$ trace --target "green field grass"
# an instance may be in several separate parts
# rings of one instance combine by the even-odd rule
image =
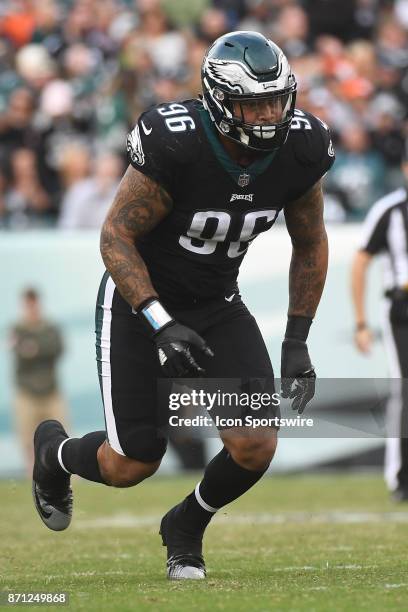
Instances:
[[[389,501],[380,476],[345,476],[333,474],[321,476],[267,477],[243,498],[218,513],[207,533],[205,548],[208,576],[205,582],[168,582],[165,577],[165,551],[157,534],[160,516],[192,489],[197,479],[156,477],[134,489],[116,490],[76,479],[74,483],[74,520],[68,531],[60,533],[49,532],[38,518],[31,503],[30,482],[4,481],[0,483],[0,570],[2,590],[66,592],[70,594],[70,606],[61,609],[92,611],[214,611],[218,610],[245,611],[387,611],[408,609],[408,505],[394,505]]]

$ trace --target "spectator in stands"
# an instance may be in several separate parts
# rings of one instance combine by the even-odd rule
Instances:
[[[404,69],[408,68],[408,33],[404,27],[393,18],[387,18],[380,25],[376,42],[377,52],[381,60],[397,68]]]
[[[14,229],[24,229],[28,227],[45,227],[50,225],[55,211],[53,206],[53,202],[41,183],[38,171],[36,158],[33,150],[21,148],[13,152],[11,160],[11,173],[10,184],[5,194],[5,220],[8,227]]]
[[[340,147],[336,153],[336,160],[327,183],[333,188],[345,193],[354,211],[354,215],[356,219],[362,218],[372,203],[384,194],[386,188],[385,181],[385,163],[379,154],[371,150],[369,136],[364,127],[358,124],[349,124],[343,131],[341,135]]]
[[[59,195],[63,186],[59,172],[60,161],[64,150],[74,143],[83,142],[83,148],[88,148],[93,145],[93,127],[94,121],[93,116],[94,112],[83,108],[81,104],[75,102],[74,86],[69,82],[59,79],[54,79],[43,88],[39,101],[38,122],[40,126],[43,146],[45,152],[39,160],[44,166],[44,173],[46,177],[48,190],[60,201]],[[85,105],[91,106],[86,101]]]
[[[63,27],[65,42],[67,47],[78,42],[82,42],[87,45],[92,46],[92,38],[96,28],[96,16],[98,9],[94,1],[88,1],[74,0],[66,13],[66,18]]]
[[[58,168],[61,176],[61,180],[65,190],[67,190],[74,186],[76,183],[85,179],[91,174],[91,153],[89,148],[81,142],[74,141],[67,144],[60,150],[58,160]]]
[[[15,58],[17,73],[24,83],[35,92],[39,92],[57,73],[58,67],[56,63],[50,55],[45,47],[39,44],[32,43],[21,48],[17,53]]]
[[[5,174],[0,171],[0,229],[5,227],[6,214],[5,197],[6,188],[7,182]]]
[[[276,26],[270,34],[289,58],[297,57],[301,57],[307,54],[310,50],[308,42],[309,40],[309,24],[306,12],[299,6],[291,4],[282,9],[282,10],[276,22]]]
[[[306,0],[305,7],[310,20],[311,29],[314,36],[318,36],[321,34],[330,34],[341,40],[349,40],[353,35],[353,31],[355,12],[355,0],[330,0],[330,3],[326,0]]]
[[[57,363],[63,353],[63,344],[60,330],[55,324],[47,320],[42,311],[40,296],[35,288],[26,288],[22,295],[22,316],[12,327],[10,331],[10,344],[14,358],[15,383],[16,387],[15,404],[15,417],[18,433],[23,450],[27,475],[31,475],[33,462],[32,435],[37,426],[43,419],[56,419],[67,423],[66,408],[58,383],[56,372]]]
[[[188,68],[187,77],[184,84],[186,89],[189,93],[190,96],[194,97],[198,95],[202,88],[201,81],[201,69],[202,59],[205,53],[207,47],[206,42],[191,35],[188,45],[189,49],[188,62]]]
[[[184,67],[188,53],[185,37],[179,31],[172,29],[171,25],[164,12],[160,7],[160,3],[143,0],[138,3],[140,23],[136,35],[144,48],[149,54],[152,60],[154,68],[159,75],[172,72],[177,73]]]
[[[212,4],[213,4],[215,8],[219,9],[225,13],[227,18],[228,24],[228,30],[232,30],[239,29],[238,24],[239,20],[243,18],[245,15],[247,8],[246,4],[247,4],[246,0],[213,0]]]
[[[369,116],[371,120],[372,140],[375,150],[380,153],[386,165],[387,171],[387,181],[389,189],[396,188],[400,185],[401,179],[401,173],[400,169],[405,147],[403,124],[402,120],[404,115],[404,111],[402,106],[394,96],[386,93],[380,93],[373,100],[370,106]]]
[[[408,30],[408,0],[396,0],[394,10],[395,16],[397,20],[404,27]]]
[[[64,177],[59,174],[62,152],[70,144],[79,140],[93,151],[113,150],[122,155],[124,135],[144,109],[171,96],[177,99],[195,97],[200,89],[199,66],[203,50],[219,35],[231,29],[257,30],[281,43],[299,80],[298,107],[313,111],[320,104],[320,115],[329,124],[340,157],[344,146],[340,135],[352,122],[363,125],[372,138],[369,145],[385,163],[385,181],[391,186],[399,181],[398,151],[408,109],[408,0],[200,0],[186,4],[184,0],[34,0],[9,0],[0,4],[0,162],[4,171],[16,147],[34,150],[41,184],[56,208],[64,195]]]
[[[92,176],[74,183],[67,191],[62,202],[61,215],[59,221],[59,228],[64,229],[100,229],[113,200],[123,171],[121,158],[113,153],[105,153],[97,158]]]
[[[267,36],[272,32],[273,26],[278,15],[279,14],[277,10],[269,0],[246,0],[246,13],[242,17],[237,29],[244,30],[252,30],[257,31]]]
[[[375,47],[370,41],[358,40],[357,41],[350,43],[347,48],[347,56],[356,74],[368,80],[372,83],[374,83],[376,77],[377,65]]]
[[[33,4],[32,0],[12,0],[9,4],[9,9],[0,21],[0,33],[11,41],[15,48],[25,45],[30,41],[35,27],[35,21],[33,9]]]
[[[35,108],[34,96],[28,88],[22,87],[18,87],[10,96],[6,110],[0,116],[0,146],[4,158],[8,158],[13,149],[24,147],[34,147],[38,146],[39,140],[39,133],[32,125]]]
[[[60,3],[55,0],[41,0],[41,2],[36,2],[33,7],[34,13],[35,28],[32,34],[32,42],[42,44],[47,50],[50,56],[57,58],[63,49],[65,44],[62,23],[62,7]]]
[[[207,46],[213,42],[214,40],[228,31],[228,22],[226,13],[221,10],[214,8],[208,8],[203,14],[199,23],[199,37],[206,42]]]

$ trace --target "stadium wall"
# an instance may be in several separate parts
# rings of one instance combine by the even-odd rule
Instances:
[[[73,435],[81,435],[104,425],[94,354],[94,309],[96,294],[103,268],[98,246],[99,236],[93,233],[33,232],[2,234],[0,242],[0,274],[2,289],[2,304],[0,312],[0,477],[22,472],[22,458],[13,427],[13,371],[7,338],[9,326],[18,317],[20,292],[28,285],[39,288],[48,315],[62,326],[65,338],[66,352],[60,367],[60,378],[70,409]],[[353,325],[349,286],[350,262],[358,241],[360,226],[351,225],[329,227],[330,265],[326,288],[310,338],[310,352],[320,378],[355,378],[380,379],[387,376],[386,362],[381,342],[376,342],[373,354],[368,358],[358,354],[352,344]],[[290,259],[290,240],[284,227],[280,225],[256,240],[243,264],[240,279],[241,293],[248,306],[255,315],[263,333],[276,371],[280,362],[280,345],[285,326],[288,294],[287,272]],[[301,469],[382,445],[382,439],[365,437],[333,439],[286,439],[281,442],[273,470]],[[376,262],[370,275],[368,298],[369,321],[378,329],[381,320],[380,276]],[[174,456],[170,451],[162,468],[171,471],[178,467]],[[218,446],[218,441],[210,440],[208,451],[210,456]]]

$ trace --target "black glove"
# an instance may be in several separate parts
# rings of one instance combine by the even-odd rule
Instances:
[[[156,297],[151,297],[140,304],[137,310],[132,309],[148,326],[152,334],[152,340],[156,345],[161,366],[168,377],[179,377],[195,375],[199,376],[205,372],[196,362],[191,353],[190,347],[194,346],[202,353],[208,356],[213,356],[213,353],[202,338],[193,330],[176,322],[173,318],[165,309]]]
[[[292,405],[292,409],[297,410],[299,414],[302,414],[308,402],[314,397],[316,373],[310,359],[306,342],[301,340],[289,338],[285,338],[282,345],[281,362],[281,394],[283,398],[288,398],[293,399]]]
[[[161,365],[167,377],[185,377],[193,375],[198,376],[204,374],[204,370],[198,365],[191,353],[190,348],[192,346],[196,347],[201,353],[207,356],[214,356],[213,352],[206,344],[202,337],[193,330],[185,326],[173,321],[153,336],[153,340],[157,346],[159,359]]]

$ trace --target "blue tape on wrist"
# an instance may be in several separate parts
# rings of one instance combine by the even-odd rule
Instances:
[[[155,331],[159,329],[160,329],[161,326],[160,323],[153,318],[147,309],[146,309],[142,311],[142,312],[147,320],[153,328]]]
[[[171,316],[166,311],[158,300],[152,302],[141,311],[144,316],[153,329],[154,331],[158,331],[165,325],[173,320]]]

